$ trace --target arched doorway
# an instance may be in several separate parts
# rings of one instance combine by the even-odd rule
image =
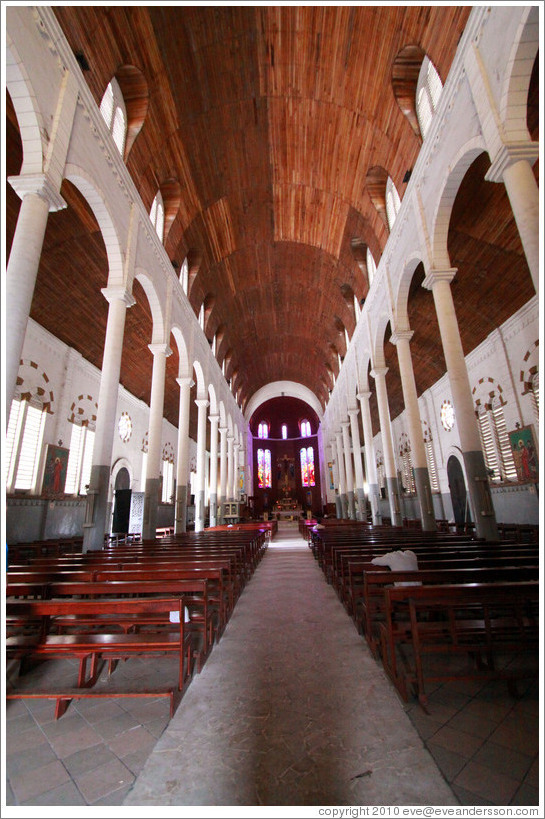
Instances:
[[[130,476],[128,470],[123,466],[118,472],[116,476],[114,494],[115,494],[112,527],[112,534],[127,534],[129,530],[129,525],[131,501]]]
[[[470,519],[469,506],[467,502],[467,492],[462,467],[457,457],[451,455],[448,460],[447,465],[447,474],[455,522],[457,526],[462,526]]]

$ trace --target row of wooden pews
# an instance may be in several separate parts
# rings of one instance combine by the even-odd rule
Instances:
[[[367,523],[327,521],[322,527],[309,529],[309,545],[327,580],[333,587],[376,659],[380,661],[404,700],[413,692],[425,708],[427,702],[426,685],[433,681],[460,679],[505,679],[514,694],[517,679],[538,675],[539,597],[539,544],[508,537],[493,543],[468,535],[448,531],[424,532],[412,527],[373,526]],[[417,557],[417,571],[397,571],[372,563],[372,559],[409,550]]]
[[[62,657],[76,658],[79,665],[77,682],[68,681],[57,691],[44,691],[30,685],[16,685],[7,691],[8,698],[47,696],[56,701],[56,717],[62,716],[72,698],[100,696],[95,685],[104,664],[108,662],[108,675],[112,674],[119,660],[150,655],[155,658],[178,652],[178,679],[162,691],[143,688],[141,682],[118,692],[114,696],[170,696],[172,713],[175,695],[181,696],[190,682],[194,671],[200,672],[214,645],[220,639],[242,591],[254,572],[269,542],[264,528],[250,527],[246,530],[192,532],[181,535],[166,533],[151,541],[107,542],[103,549],[86,553],[53,555],[40,553],[20,563],[10,561],[6,575],[6,651],[8,660],[19,661],[22,675],[39,660]],[[110,696],[109,686],[101,696]]]

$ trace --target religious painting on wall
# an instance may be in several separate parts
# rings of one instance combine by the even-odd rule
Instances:
[[[329,475],[330,483],[330,489],[332,490],[335,488],[334,485],[333,469],[332,462],[328,462]]]
[[[514,459],[518,480],[522,482],[537,481],[539,477],[538,461],[537,450],[534,441],[533,431],[531,426],[527,426],[509,432],[509,439]]]
[[[42,496],[49,498],[60,498],[64,496],[67,469],[69,453],[68,449],[49,444],[47,450],[44,474],[42,486]]]

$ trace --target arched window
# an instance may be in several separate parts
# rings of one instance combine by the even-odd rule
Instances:
[[[535,420],[538,425],[539,423],[539,372],[535,372],[531,380],[530,386],[531,394],[531,399],[533,407]]]
[[[161,499],[163,503],[170,503],[171,501],[174,490],[174,453],[171,445],[167,444],[164,448],[162,456],[163,465],[162,482],[162,495]]]
[[[303,486],[308,487],[315,486],[314,452],[313,447],[309,447],[300,449],[301,477]]]
[[[301,423],[301,437],[310,437],[312,433],[311,432],[311,426],[309,421],[304,419]]]
[[[428,57],[425,57],[422,63],[418,80],[416,94],[416,107],[419,124],[422,137],[425,137],[438,104],[439,99],[443,88],[441,80],[435,67]]]
[[[367,248],[366,255],[366,260],[368,276],[369,286],[370,286],[375,277],[376,273],[376,264],[373,256],[368,246]]]
[[[180,274],[180,282],[182,286],[183,292],[187,295],[188,291],[189,275],[189,265],[187,256],[182,263]]]
[[[287,425],[283,424],[282,427],[282,437],[283,439],[287,439]]]
[[[269,427],[268,423],[265,422],[261,422],[258,427],[258,437],[262,439],[267,439],[269,436]]]
[[[161,241],[163,241],[164,219],[164,207],[161,193],[158,191],[153,201],[150,212],[150,219]]]
[[[399,195],[391,177],[388,177],[386,188],[386,211],[389,228],[391,230],[393,226],[399,210],[401,203]]]
[[[39,464],[47,412],[40,402],[18,399],[14,399],[11,408],[7,431],[5,453],[6,481],[6,491],[23,490],[34,492],[36,488]]]
[[[517,473],[507,431],[502,407],[500,401],[496,397],[491,406],[479,407],[477,416],[482,447],[486,465],[489,472],[490,481],[498,482],[507,480],[517,481]]]
[[[423,436],[425,448],[431,491],[434,492],[439,492],[439,483],[436,462],[433,447],[431,431],[429,425],[426,421],[422,421],[423,427]]]
[[[127,120],[125,104],[119,85],[116,79],[112,78],[105,91],[100,106],[100,111],[107,126],[121,155],[123,155],[125,144],[127,128]]]
[[[258,488],[271,488],[272,484],[271,477],[271,451],[267,449],[258,449],[257,455],[258,467]]]
[[[95,432],[88,424],[78,424],[73,421],[72,426],[69,456],[66,475],[65,492],[69,494],[87,494],[87,490],[90,480]]]

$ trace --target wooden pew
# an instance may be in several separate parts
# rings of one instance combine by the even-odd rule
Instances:
[[[384,622],[379,625],[383,667],[406,702],[410,686],[423,706],[427,705],[426,682],[462,679],[506,679],[513,694],[517,679],[538,675],[538,629],[539,581],[524,581],[443,585],[401,586],[385,588]],[[498,657],[506,654],[535,659],[535,666],[498,666]],[[469,662],[462,668],[450,662],[455,655],[464,655]],[[423,661],[432,654],[436,662],[431,668]]]
[[[63,686],[54,691],[48,691],[25,687],[11,689],[7,694],[8,698],[43,697],[56,699],[55,718],[61,717],[73,697],[100,696],[96,691],[88,692],[98,678],[100,660],[108,658],[110,674],[119,659],[126,659],[136,655],[160,655],[174,652],[178,654],[178,671],[177,690],[181,692],[191,675],[192,642],[184,622],[184,597],[175,597],[71,599],[58,600],[6,601],[6,616],[21,623],[20,631],[6,638],[6,658],[20,660],[23,673],[27,663],[34,660],[71,657],[79,661],[77,686]],[[130,632],[116,630],[117,622],[150,615],[157,621],[154,630]],[[117,696],[169,696],[172,716],[174,700],[174,687],[158,691],[130,689],[117,693]],[[55,618],[71,618],[72,629],[70,634],[55,634]],[[26,619],[31,625],[39,624],[32,633],[23,627]],[[173,630],[171,617],[177,615],[177,624]],[[87,677],[87,663],[90,659],[90,673]],[[82,618],[82,625],[78,630],[78,617]],[[89,630],[90,619],[94,625],[93,630]],[[108,691],[102,696],[111,696]]]

